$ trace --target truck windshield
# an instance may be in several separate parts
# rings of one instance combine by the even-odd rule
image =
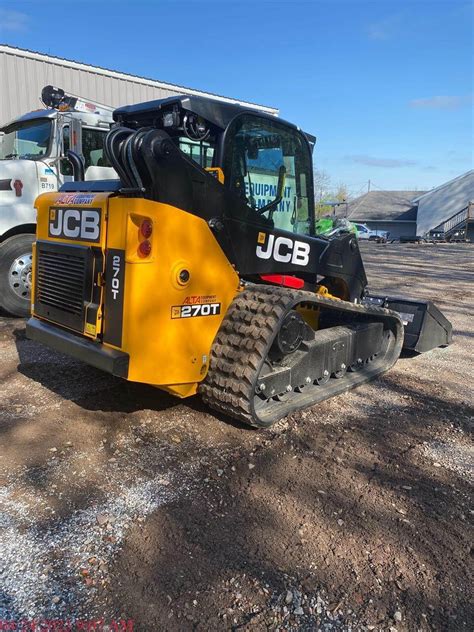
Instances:
[[[52,125],[52,121],[48,119],[35,119],[37,120],[19,123],[15,123],[3,129],[4,134],[0,138],[0,160],[11,159],[40,159],[48,155],[50,147]]]

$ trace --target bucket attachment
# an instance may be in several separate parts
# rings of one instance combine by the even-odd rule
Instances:
[[[449,345],[452,341],[452,325],[437,307],[430,301],[408,299],[399,297],[375,296],[369,295],[363,298],[362,304],[380,306],[398,312],[404,324],[404,337],[403,348],[420,353],[429,351],[437,347]]]

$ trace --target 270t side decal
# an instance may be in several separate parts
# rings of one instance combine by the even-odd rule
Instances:
[[[117,347],[121,347],[122,341],[123,315],[125,280],[125,250],[109,248],[106,252],[105,273],[105,304],[104,327],[104,341]]]
[[[266,260],[271,258],[280,263],[290,263],[302,266],[307,266],[309,262],[310,245],[308,243],[282,236],[275,237],[275,235],[260,232],[258,235],[256,251],[257,257]]]
[[[191,304],[172,306],[171,311],[171,319],[184,318],[188,318],[202,316],[212,316],[220,314],[221,310],[221,303],[205,303],[201,304]]]

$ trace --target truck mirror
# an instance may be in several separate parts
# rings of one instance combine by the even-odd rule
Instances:
[[[83,159],[78,154],[71,150],[66,151],[66,158],[71,163],[73,172],[74,181],[84,181],[85,177],[84,176],[85,168]]]
[[[73,175],[73,170],[71,162],[66,158],[62,157],[64,158],[60,158],[59,162],[60,172],[63,175],[68,176]]]
[[[83,156],[82,143],[82,124],[80,120],[76,118],[72,118],[69,124],[70,126],[70,148],[77,154],[82,157]]]

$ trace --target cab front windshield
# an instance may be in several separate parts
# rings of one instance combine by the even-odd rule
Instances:
[[[20,123],[15,123],[3,129],[4,134],[0,136],[0,160],[13,159],[40,159],[48,155],[51,142],[52,121],[48,119],[41,119]]]

